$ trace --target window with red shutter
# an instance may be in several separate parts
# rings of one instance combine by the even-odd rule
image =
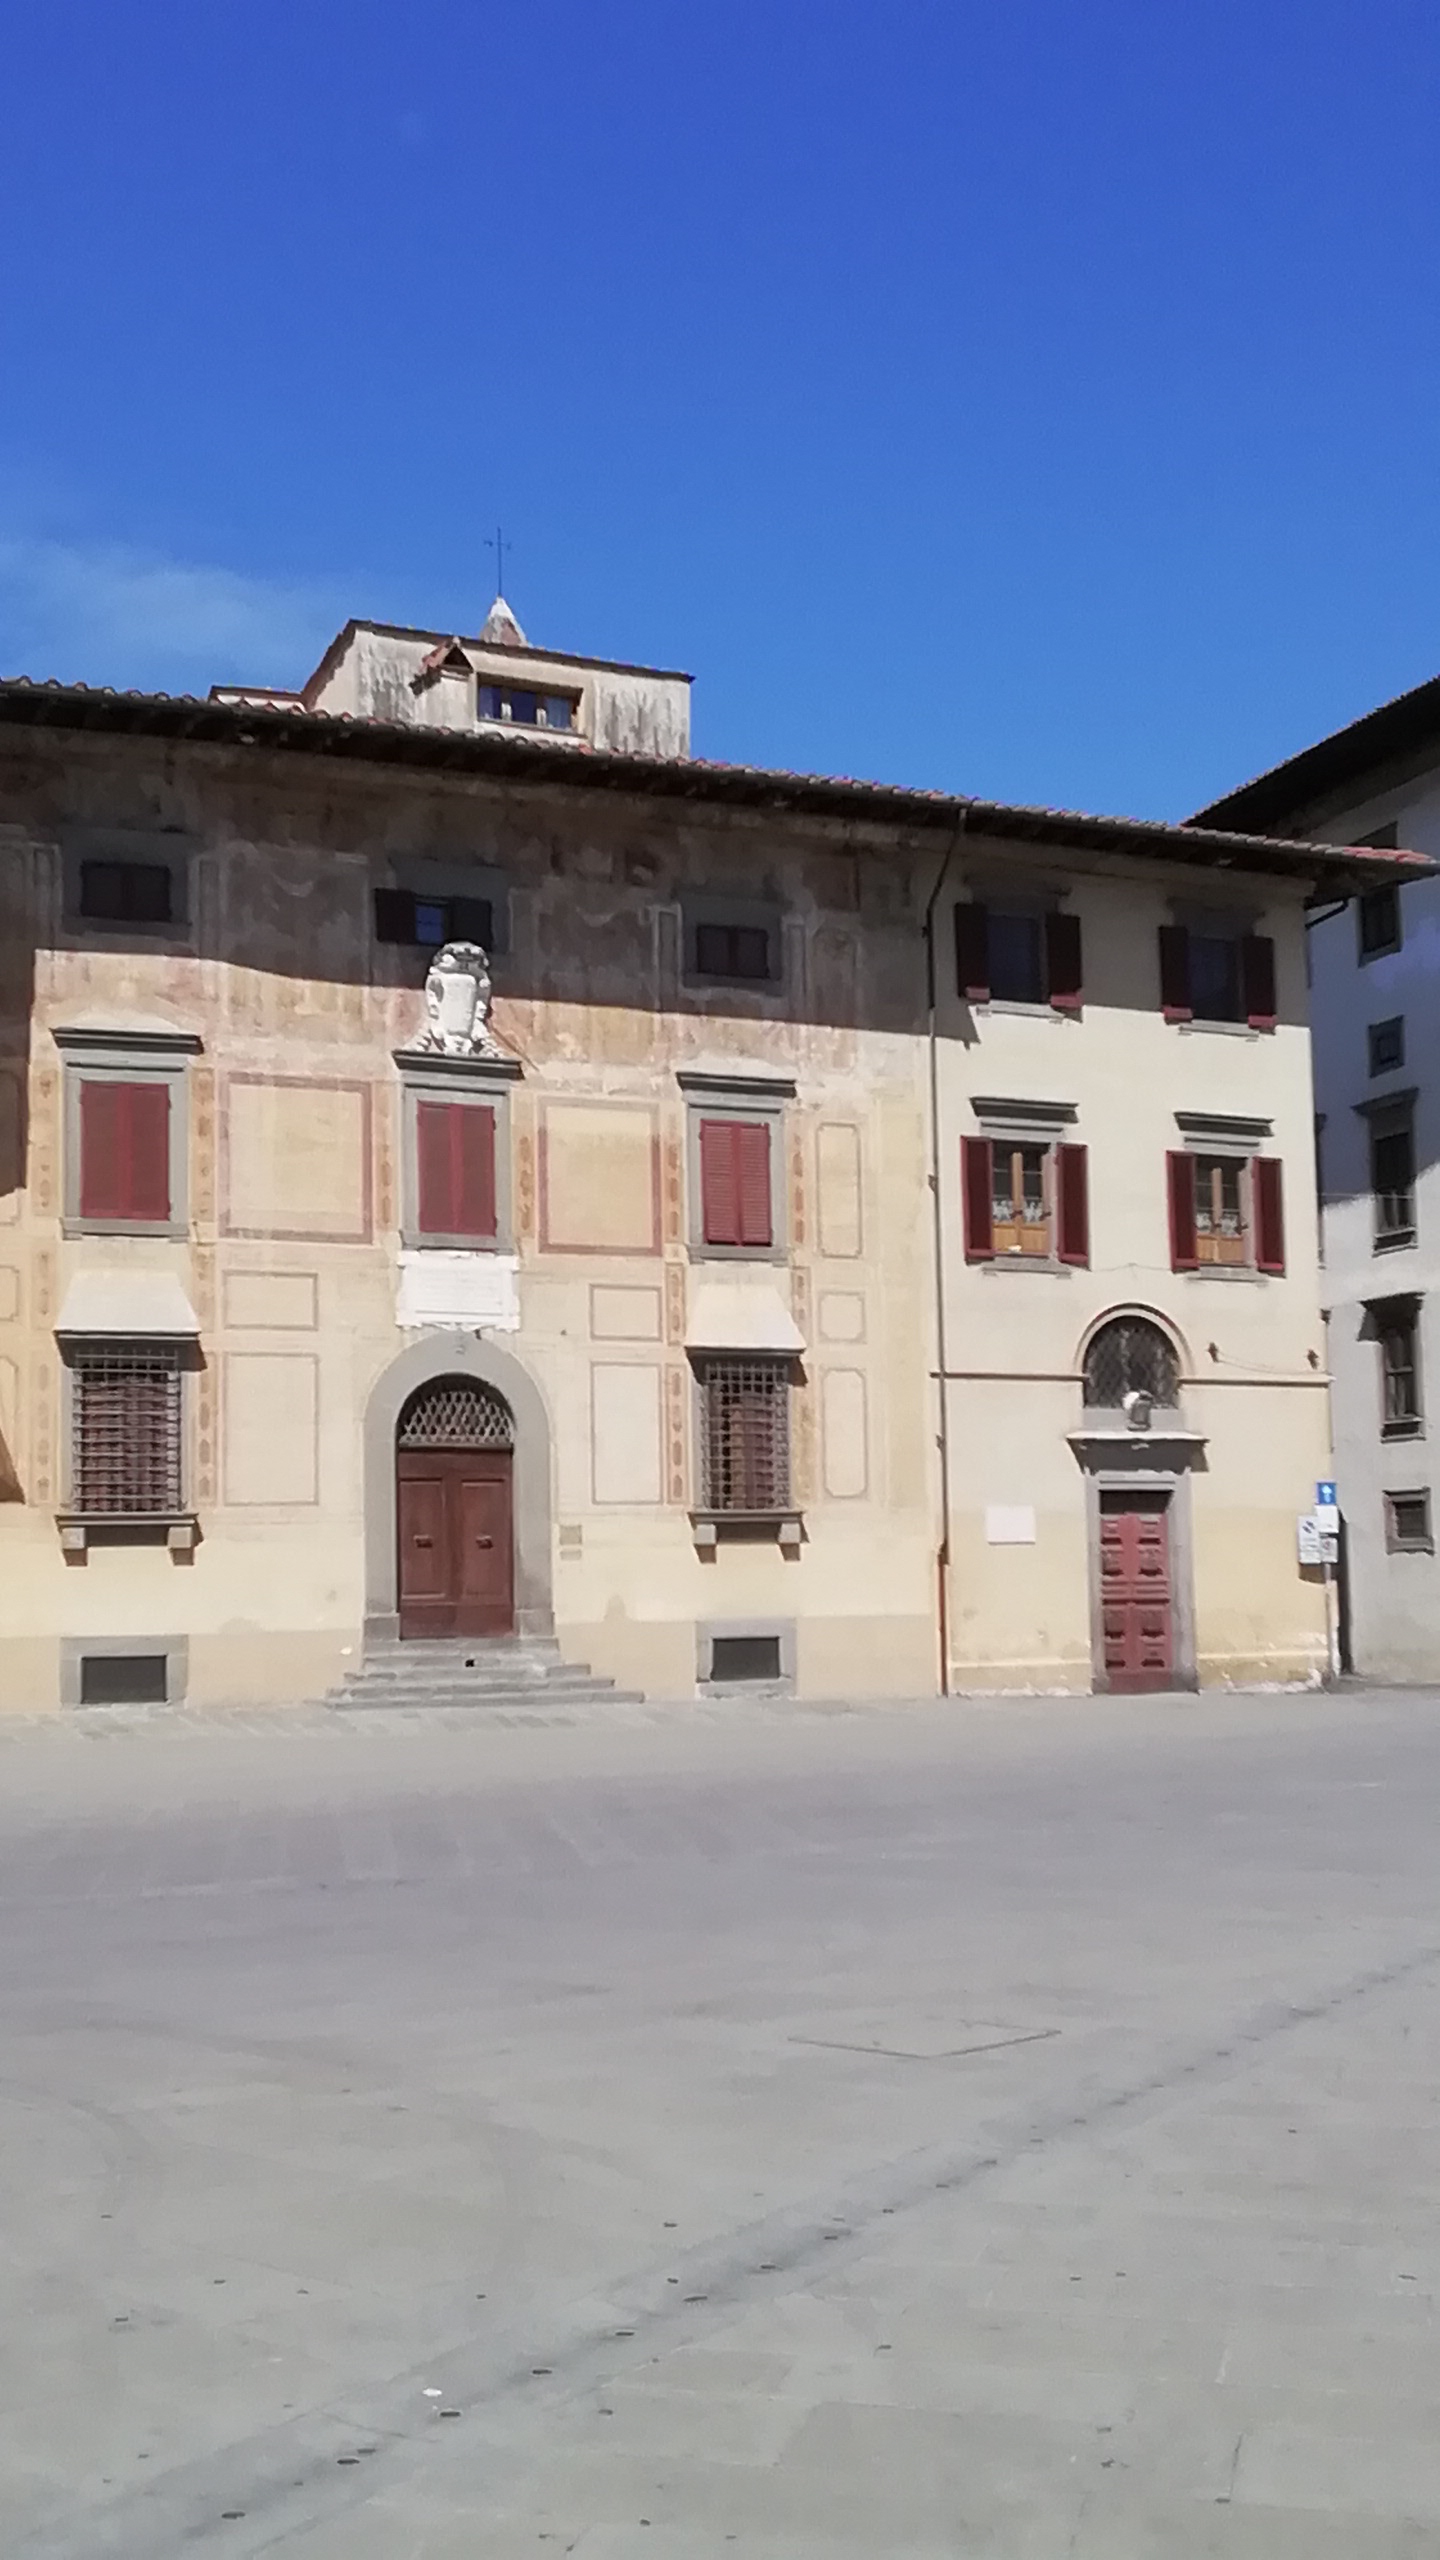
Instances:
[[[119,1226],[165,1226],[171,1221],[170,1134],[171,1093],[168,1079],[134,1081],[91,1075],[79,1078],[79,1172],[75,1195],[82,1221]]]
[[[417,1098],[415,1128],[417,1227],[421,1237],[493,1243],[497,1235],[496,1116],[493,1106]]]
[[[700,1236],[705,1245],[738,1250],[768,1250],[774,1243],[774,1226],[771,1152],[773,1128],[767,1120],[735,1120],[702,1116],[699,1123],[701,1207]]]

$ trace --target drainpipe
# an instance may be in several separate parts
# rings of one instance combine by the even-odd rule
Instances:
[[[935,912],[966,826],[966,813],[962,811],[928,900],[924,919],[930,1131],[929,1185],[931,1194],[933,1271],[937,1376],[937,1444],[940,1468],[940,1532],[936,1563],[936,1600],[940,1695],[949,1696],[949,1578],[951,1539],[951,1502],[948,1410],[948,1340],[944,1209],[941,1178],[940,1119],[937,1013],[938,979],[935,943]]]

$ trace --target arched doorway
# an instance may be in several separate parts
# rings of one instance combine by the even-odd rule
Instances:
[[[408,1639],[507,1635],[515,1630],[514,1513],[513,1509],[514,1421],[510,1406],[495,1388],[473,1376],[445,1375],[425,1381],[404,1402],[396,1427],[395,1456],[399,1634]]]

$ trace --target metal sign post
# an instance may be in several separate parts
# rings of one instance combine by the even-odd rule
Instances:
[[[1320,1538],[1325,1601],[1328,1673],[1332,1681],[1338,1678],[1340,1669],[1339,1650],[1338,1595],[1332,1606],[1333,1567],[1338,1561],[1340,1521],[1336,1483],[1332,1480],[1321,1480],[1316,1482],[1314,1519]]]

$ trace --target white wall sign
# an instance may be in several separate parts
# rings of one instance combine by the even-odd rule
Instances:
[[[994,1545],[1030,1545],[1036,1543],[1036,1516],[1033,1506],[989,1505],[985,1512],[985,1530],[987,1543]]]

